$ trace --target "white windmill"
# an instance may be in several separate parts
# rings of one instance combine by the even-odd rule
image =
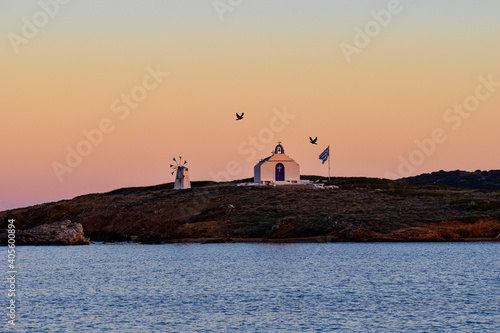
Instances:
[[[174,185],[174,189],[187,189],[191,188],[190,182],[189,171],[187,167],[186,168],[187,161],[182,162],[182,158],[183,157],[179,156],[179,161],[176,160],[176,158],[172,158],[175,163],[175,165],[170,163],[170,167],[174,170],[171,174],[177,173],[176,174]]]

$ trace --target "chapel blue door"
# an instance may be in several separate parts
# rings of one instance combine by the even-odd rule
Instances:
[[[283,164],[282,163],[278,163],[276,166],[276,171],[275,173],[276,177],[276,181],[285,181],[285,169]]]

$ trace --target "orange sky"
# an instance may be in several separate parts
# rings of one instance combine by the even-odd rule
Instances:
[[[332,153],[332,176],[398,177],[440,170],[500,169],[500,155],[496,153],[499,141],[500,73],[499,1],[399,1],[369,1],[354,4],[350,1],[244,1],[230,10],[218,13],[213,2],[181,1],[72,1],[63,5],[54,0],[47,0],[50,16],[38,1],[0,2],[0,63],[0,107],[3,115],[0,130],[2,164],[0,198],[0,209],[69,198],[85,193],[106,191],[121,187],[150,185],[174,181],[167,168],[172,157],[181,155],[189,161],[192,180],[204,180],[228,172],[232,179],[251,177],[258,159],[268,156],[278,140],[282,141],[287,153],[300,164],[302,174],[329,174],[317,156],[330,144]],[[81,132],[96,129],[102,121],[108,122],[108,131],[74,167],[67,166],[67,149],[85,149],[88,138]],[[360,46],[356,28],[366,32],[372,26],[369,44]],[[274,120],[277,110],[295,116],[286,121]],[[26,23],[38,22],[37,32],[28,37]],[[454,112],[454,106],[469,102],[471,111]],[[442,130],[441,142],[436,143],[431,133],[436,129]],[[348,44],[358,51],[347,56],[342,46]],[[235,122],[235,112],[245,112],[245,120]],[[308,136],[319,137],[317,147],[308,143]],[[127,95],[135,95],[131,99],[133,107],[123,102]],[[228,163],[236,163],[236,170],[227,170]],[[252,136],[258,141],[251,154]],[[384,27],[375,17],[385,17]],[[416,141],[428,143],[421,148]]]

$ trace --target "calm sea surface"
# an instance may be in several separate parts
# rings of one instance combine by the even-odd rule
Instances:
[[[18,278],[17,285],[18,318],[15,330],[3,322],[0,331],[36,332],[320,332],[500,332],[500,243],[329,243],[325,244],[177,244],[155,245],[123,244],[97,244],[75,247],[17,247]]]

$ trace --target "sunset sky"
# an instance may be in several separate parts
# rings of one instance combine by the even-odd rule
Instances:
[[[317,157],[330,144],[332,176],[400,177],[441,170],[500,169],[500,0],[400,0],[367,1],[231,0],[208,1],[190,0],[64,0],[16,1],[0,0],[0,159],[0,210],[57,200],[124,187],[143,186],[172,182],[169,165],[173,157],[181,155],[188,161],[192,180],[217,180],[253,177],[253,166],[281,141],[287,153],[300,164],[302,174],[328,176],[328,168]],[[309,136],[318,137],[318,146],[310,145]],[[246,114],[243,121],[236,121],[235,112]]]

